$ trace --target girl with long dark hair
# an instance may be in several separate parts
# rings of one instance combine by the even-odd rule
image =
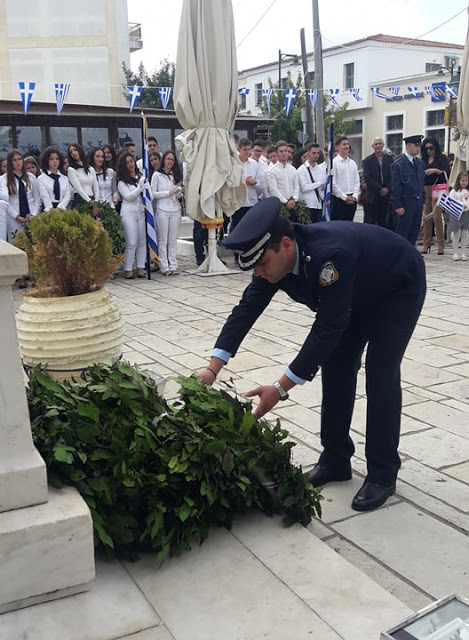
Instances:
[[[63,173],[63,155],[57,148],[50,146],[45,149],[41,157],[41,174],[38,179],[41,197],[45,211],[49,211],[53,208],[57,208],[66,210],[70,204],[71,194],[69,179]]]
[[[114,210],[115,204],[119,199],[119,196],[117,192],[117,187],[115,171],[111,168],[107,167],[103,149],[95,147],[90,150],[88,157],[89,166],[95,170],[97,180],[99,189],[99,201],[108,203]]]
[[[67,176],[74,191],[74,195],[72,203],[72,208],[82,202],[99,201],[99,189],[94,168],[90,167],[83,147],[77,143],[73,143],[68,146],[67,155],[69,166]]]

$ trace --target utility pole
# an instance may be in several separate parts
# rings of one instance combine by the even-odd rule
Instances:
[[[313,26],[314,58],[314,71],[315,87],[318,91],[318,99],[316,107],[316,128],[317,142],[323,151],[325,144],[324,107],[323,80],[322,42],[319,21],[319,17],[318,0],[312,0]]]
[[[304,81],[305,89],[311,89],[311,83],[310,74],[308,70],[308,64],[305,40],[305,31],[303,27],[300,31],[301,51]],[[306,93],[306,117],[308,141],[310,143],[315,141],[313,117],[311,101]]]

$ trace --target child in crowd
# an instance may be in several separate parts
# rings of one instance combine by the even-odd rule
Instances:
[[[469,173],[463,171],[457,176],[455,184],[449,195],[450,197],[463,203],[463,211],[459,221],[451,216],[449,224],[448,232],[453,237],[453,260],[457,261],[460,260],[467,261],[467,256],[466,252],[469,224]],[[461,249],[459,253],[459,242]]]

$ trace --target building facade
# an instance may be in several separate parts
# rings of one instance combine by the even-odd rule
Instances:
[[[36,82],[34,101],[55,103],[54,83],[67,83],[71,84],[67,102],[78,104],[92,104],[104,106],[123,106],[127,101],[121,92],[126,83],[122,68],[123,61],[130,67],[130,47],[139,48],[135,38],[135,24],[129,36],[129,29],[126,0],[80,0],[76,2],[60,0],[0,0],[0,100],[19,100],[18,82]]]
[[[359,162],[366,155],[375,136],[382,136],[395,153],[402,148],[402,135],[413,133],[435,131],[446,149],[448,141],[449,129],[444,126],[444,103],[434,102],[430,94],[425,93],[425,87],[444,81],[448,82],[461,63],[464,45],[418,40],[379,34],[323,50],[323,64],[324,92],[330,96],[330,90],[339,91],[333,95],[339,105],[346,103],[349,117],[353,124],[349,135],[354,157]],[[248,95],[240,96],[240,108],[242,113],[258,114],[265,108],[261,91],[271,85],[284,87],[289,73],[294,84],[302,68],[301,56],[287,55],[279,51],[279,59],[275,62],[239,72],[239,87],[249,89]],[[313,54],[308,54],[308,70],[314,79],[314,61]],[[419,97],[406,97],[409,93],[409,87],[418,89]],[[388,100],[377,96],[371,89],[378,89],[379,93],[386,95]]]

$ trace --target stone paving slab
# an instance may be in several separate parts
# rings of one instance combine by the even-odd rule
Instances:
[[[424,463],[433,468],[439,468],[460,463],[467,460],[469,455],[469,440],[452,434],[438,428],[433,428],[417,434],[405,434],[401,436],[399,450],[409,456]]]
[[[423,592],[437,599],[451,593],[469,594],[469,573],[467,569],[467,559],[469,555],[469,538],[462,533],[408,504],[400,503],[337,524],[334,528],[348,540],[399,574]]]

